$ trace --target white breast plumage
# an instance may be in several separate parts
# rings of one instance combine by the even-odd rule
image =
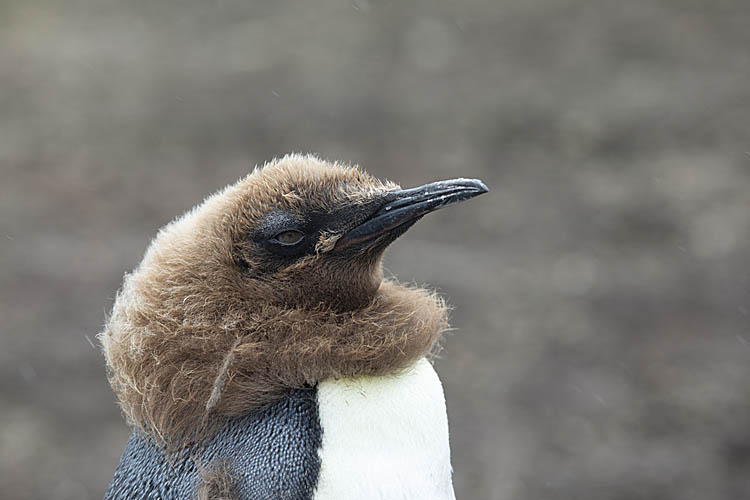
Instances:
[[[319,451],[322,464],[314,500],[359,500],[363,499],[398,500],[426,499],[447,500],[455,498],[452,484],[447,419],[443,391],[440,381],[431,364],[425,359],[421,359],[409,370],[400,375],[323,381],[318,387],[319,416],[322,428],[322,445]]]

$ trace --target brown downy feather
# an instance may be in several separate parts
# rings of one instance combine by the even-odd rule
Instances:
[[[265,167],[209,199],[201,206],[161,230],[137,270],[126,276],[104,331],[100,335],[111,384],[129,421],[172,449],[212,435],[226,418],[244,415],[274,401],[290,389],[311,386],[324,379],[393,373],[404,369],[423,356],[433,353],[442,332],[447,328],[447,312],[443,301],[433,293],[382,279],[380,253],[364,256],[360,261],[343,263],[327,257],[337,238],[336,232],[322,235],[315,253],[284,269],[275,269],[257,279],[248,277],[245,268],[262,269],[262,259],[244,237],[268,211],[282,206],[289,211],[313,208],[324,211],[342,203],[365,202],[371,195],[396,187],[391,184],[383,184],[357,169],[330,165],[311,157],[291,156]],[[240,258],[246,266],[236,265]]]
[[[220,462],[207,469],[201,470],[199,476],[200,477],[194,500],[233,500],[237,498],[235,484],[235,479],[230,472],[229,465],[225,462]]]

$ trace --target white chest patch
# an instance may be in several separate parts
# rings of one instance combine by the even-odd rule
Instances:
[[[409,500],[416,499],[449,500],[455,499],[452,483],[447,419],[442,385],[431,364],[425,359],[421,359],[410,369],[401,375],[324,381],[318,385],[319,416],[322,428],[322,445],[319,451],[322,464],[314,499],[319,500]]]

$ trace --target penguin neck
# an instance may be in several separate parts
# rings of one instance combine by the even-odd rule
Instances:
[[[138,298],[138,276],[130,276],[126,281],[101,338],[113,388],[129,421],[171,449],[210,437],[230,418],[246,415],[279,399],[290,389],[313,386],[325,380],[367,376],[384,376],[403,372],[421,358],[436,353],[439,337],[447,327],[447,308],[439,297],[423,289],[407,287],[384,280],[371,304],[358,310],[342,313],[324,309],[310,310],[264,306],[251,313],[237,309],[206,317],[167,322],[163,305],[142,299],[159,296],[154,294]]]

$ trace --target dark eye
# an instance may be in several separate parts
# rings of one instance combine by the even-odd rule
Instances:
[[[273,239],[280,243],[284,245],[295,245],[300,242],[304,238],[304,234],[299,231],[293,230],[287,230],[275,235]]]

